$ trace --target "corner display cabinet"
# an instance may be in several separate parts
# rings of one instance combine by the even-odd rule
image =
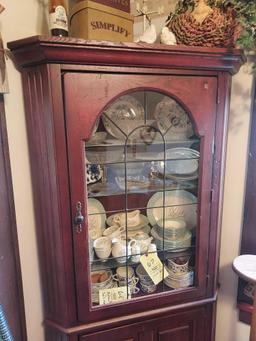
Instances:
[[[214,335],[224,158],[231,75],[237,72],[244,60],[244,54],[238,50],[199,48],[174,46],[87,41],[68,38],[33,37],[14,42],[8,45],[22,74],[33,180],[35,205],[44,299],[46,341],[106,341],[214,341]]]

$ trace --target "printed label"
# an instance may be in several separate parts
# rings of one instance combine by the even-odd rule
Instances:
[[[112,31],[116,33],[118,33],[125,36],[126,37],[130,34],[126,28],[116,25],[112,23],[110,23],[99,21],[92,21],[91,24],[93,30],[105,30]]]
[[[168,276],[168,273],[165,267],[155,252],[150,254],[141,256],[140,261],[145,270],[148,274],[154,283],[156,285],[162,281],[162,280]]]
[[[54,13],[50,13],[49,18],[50,25],[50,29],[62,29],[68,31],[68,23],[67,14],[65,8],[62,6],[57,6]]]
[[[126,300],[131,298],[131,294],[130,287],[124,286],[122,287],[117,287],[109,289],[103,289],[99,290],[99,304],[101,305],[113,303]],[[128,296],[127,298],[127,294],[128,292]]]

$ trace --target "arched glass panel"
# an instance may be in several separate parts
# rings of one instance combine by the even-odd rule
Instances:
[[[190,115],[176,99],[156,91],[139,91],[126,94],[116,99],[107,106],[101,114],[90,140],[86,144],[85,152],[87,181],[89,240],[90,244],[91,284],[92,306],[115,303],[117,299],[129,300],[154,294],[194,286],[196,282],[197,271],[196,267],[197,227],[198,216],[197,207],[199,167],[200,159],[200,140],[197,136]],[[162,277],[156,284],[141,262],[141,256],[151,257],[153,253],[158,259],[162,267]]]

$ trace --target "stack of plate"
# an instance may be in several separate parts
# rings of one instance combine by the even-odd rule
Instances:
[[[174,273],[169,269],[167,267],[167,270],[169,274],[169,276],[164,279],[164,283],[169,287],[175,289],[181,288],[185,288],[190,286],[193,285],[194,277],[194,271],[190,270],[186,273],[178,275]]]
[[[162,250],[169,250],[170,252],[183,251],[190,247],[191,245],[191,239],[192,235],[190,231],[186,229],[182,235],[177,237],[171,237],[171,238],[160,236],[157,232],[157,226],[154,226],[151,230],[151,234],[157,247],[157,249]]]
[[[162,219],[158,221],[157,220],[157,224],[155,228],[159,236],[163,238],[167,238],[171,240],[176,240],[183,237],[185,235],[186,231],[186,223],[184,220],[180,219]]]

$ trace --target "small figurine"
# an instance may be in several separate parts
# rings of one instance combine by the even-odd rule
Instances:
[[[170,31],[168,27],[163,27],[163,28],[161,32],[160,40],[162,44],[172,45],[176,45],[177,44],[175,34]]]
[[[157,37],[156,30],[155,26],[153,24],[149,24],[149,26],[139,38],[134,41],[137,42],[142,42],[149,43],[153,43],[155,42]]]
[[[157,10],[155,11],[149,11],[148,8],[147,4],[147,0],[143,0],[143,3],[142,7],[141,7],[139,2],[136,2],[136,8],[138,13],[138,17],[142,16],[143,18],[143,33],[140,37],[134,41],[137,42],[155,43],[157,37],[156,30],[155,26],[152,24],[151,19],[151,15],[158,14],[162,14],[164,10],[164,6],[159,6]]]

